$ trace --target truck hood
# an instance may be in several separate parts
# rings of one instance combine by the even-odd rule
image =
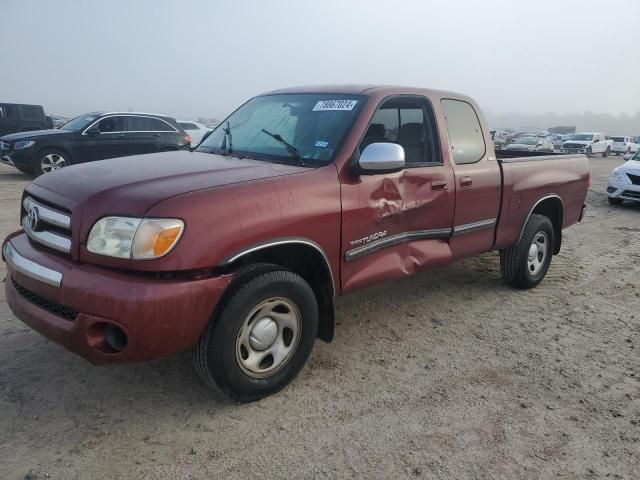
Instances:
[[[12,142],[23,140],[31,140],[43,137],[54,135],[62,135],[74,133],[68,130],[56,129],[49,129],[45,130],[41,130],[22,132],[10,134],[0,137],[3,141]]]
[[[112,214],[143,215],[157,202],[180,194],[242,182],[246,182],[303,172],[308,168],[219,155],[186,151],[176,151],[105,160],[72,166],[43,175],[37,178],[27,189],[33,195],[72,211],[79,206],[83,206],[83,216]]]
[[[583,145],[585,146],[590,145],[594,142],[587,140],[567,140],[562,143],[564,144],[570,144]]]

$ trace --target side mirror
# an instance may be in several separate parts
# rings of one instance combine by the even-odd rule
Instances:
[[[100,135],[100,131],[97,127],[93,127],[90,129],[86,131],[88,132],[86,132],[88,136],[96,136]]]
[[[599,139],[595,139],[594,138],[593,143],[598,143],[599,141]]]
[[[398,171],[404,168],[405,164],[405,152],[403,147],[394,143],[372,143],[365,148],[358,159],[357,164],[360,170],[365,173],[388,173]]]

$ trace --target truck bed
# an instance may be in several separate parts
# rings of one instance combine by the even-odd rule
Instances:
[[[559,202],[561,217],[561,227],[565,228],[578,222],[581,217],[587,189],[590,182],[590,173],[588,159],[584,154],[541,154],[537,152],[507,152],[519,154],[502,156],[503,151],[496,151],[502,175],[503,192],[501,202],[499,220],[496,230],[495,248],[500,249],[514,244],[518,239],[530,213],[541,199],[554,198]]]

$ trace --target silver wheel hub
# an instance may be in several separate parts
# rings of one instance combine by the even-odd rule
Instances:
[[[238,333],[236,344],[236,361],[245,374],[255,378],[264,378],[273,375],[289,362],[297,349],[300,340],[301,328],[301,316],[298,308],[289,298],[275,297],[263,301],[253,308],[245,319]]]
[[[62,156],[58,154],[48,154],[42,158],[41,163],[41,170],[46,173],[62,168],[66,166],[66,159]]]
[[[536,233],[530,246],[527,258],[527,267],[530,274],[534,275],[538,274],[544,265],[548,254],[549,246],[549,240],[546,232],[542,231]]]
[[[268,317],[266,317],[256,321],[251,329],[249,340],[250,345],[254,350],[263,351],[272,346],[275,341],[278,334],[278,327],[275,321]]]

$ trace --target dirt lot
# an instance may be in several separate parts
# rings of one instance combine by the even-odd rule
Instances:
[[[319,478],[531,478],[640,478],[640,206],[609,207],[604,195],[608,173],[620,160],[595,158],[591,162],[594,181],[588,196],[588,211],[585,222],[566,231],[562,254],[555,258],[545,282],[533,291],[515,291],[501,283],[497,255],[491,254],[338,299],[336,340],[330,345],[318,342],[309,363],[295,382],[280,394],[251,405],[235,406],[204,387],[192,370],[188,354],[149,364],[97,368],[34,333],[13,316],[0,293],[0,478],[102,479]],[[0,236],[16,229],[20,194],[30,179],[9,168],[0,166]]]

